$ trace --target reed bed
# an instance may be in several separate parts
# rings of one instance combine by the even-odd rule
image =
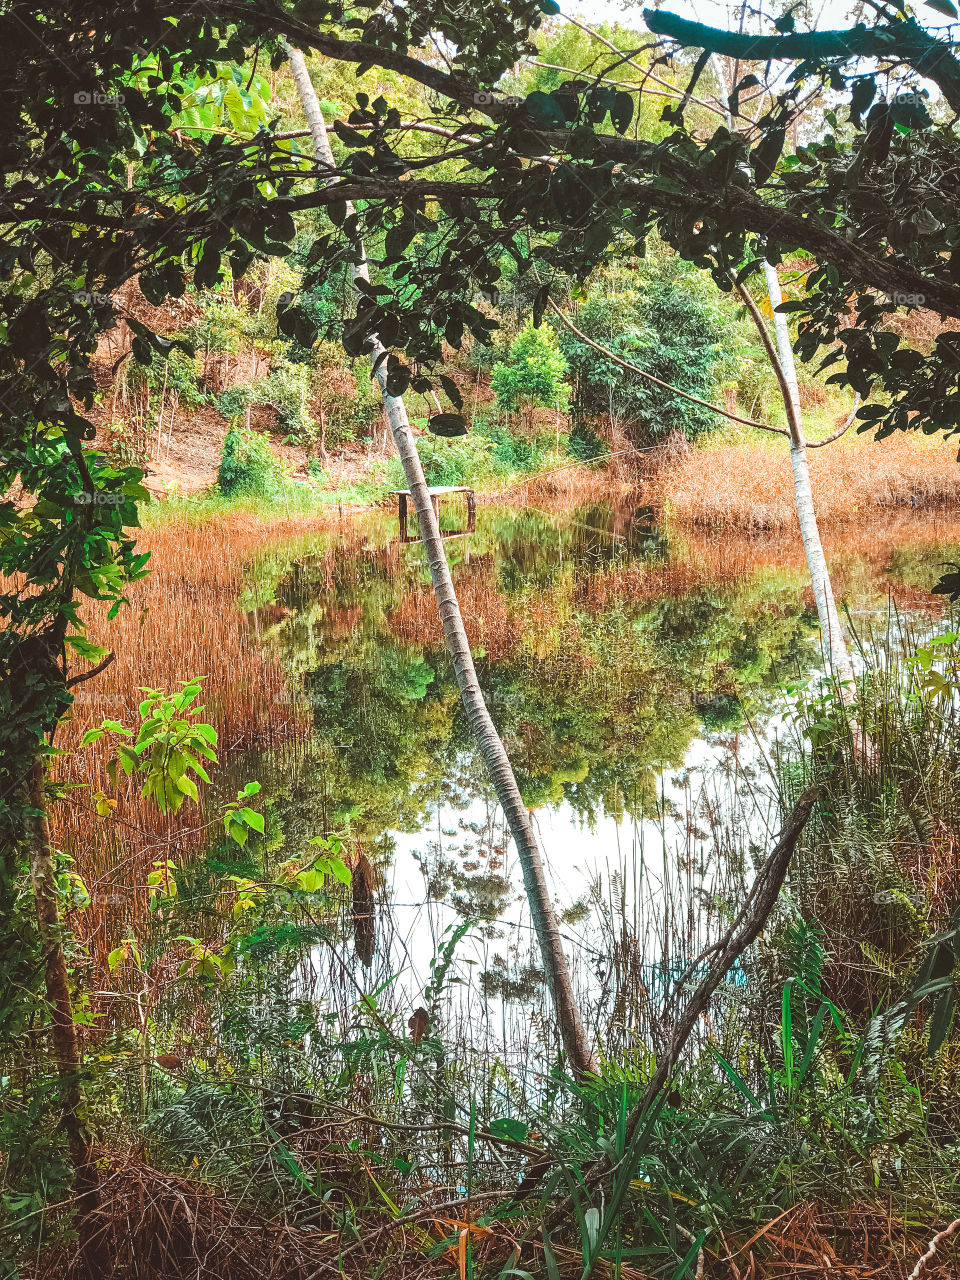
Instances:
[[[198,525],[187,522],[163,523],[143,531],[138,546],[150,550],[153,573],[127,590],[130,604],[108,623],[105,606],[88,606],[89,638],[109,646],[116,658],[96,679],[79,684],[71,718],[62,726],[56,745],[69,752],[78,747],[83,734],[107,718],[136,726],[142,687],[174,691],[182,680],[203,676],[205,718],[217,728],[221,766],[245,752],[298,742],[308,734],[309,717],[289,695],[282,664],[261,645],[261,632],[273,621],[270,609],[243,613],[237,606],[245,562],[268,540],[303,531],[304,521],[280,521],[269,525],[251,516],[236,516]],[[59,760],[58,779],[72,789],[51,810],[55,843],[74,859],[93,899],[73,925],[89,944],[92,965],[102,973],[106,954],[130,926],[134,927],[147,916],[147,875],[153,861],[164,857],[179,862],[208,843],[218,819],[189,801],[177,815],[164,817],[152,802],[142,802],[135,781],[119,775],[116,787],[106,773],[112,748],[109,736]],[[111,817],[98,818],[91,796],[99,790],[119,801]]]
[[[821,522],[860,522],[874,513],[900,507],[929,508],[960,506],[960,471],[953,446],[909,433],[878,440],[847,440],[809,453],[813,491]],[[659,469],[655,478],[640,487],[646,499],[667,506],[675,519],[694,524],[777,530],[795,527],[796,517],[789,452],[785,441],[780,445],[725,444],[679,452],[669,465]]]

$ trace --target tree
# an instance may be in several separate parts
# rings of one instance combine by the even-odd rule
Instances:
[[[374,376],[382,389],[384,408],[416,511],[448,651],[466,714],[516,845],[528,901],[563,1042],[573,1075],[579,1080],[594,1068],[594,1060],[573,992],[572,983],[532,821],[524,803],[510,761],[484,699],[478,679],[445,552],[441,532],[403,399],[390,393],[385,349],[376,333],[368,342]],[[331,169],[334,163],[323,116],[302,52],[288,48],[290,63],[300,99],[308,120],[317,160],[321,165]],[[369,286],[369,272],[362,250],[353,270],[354,282],[360,291]],[[345,218],[357,218],[351,205],[345,205]],[[441,414],[432,421],[454,418],[460,435],[459,418]],[[546,353],[562,360],[556,351]],[[542,379],[543,369],[534,370]]]
[[[545,407],[565,411],[569,403],[569,389],[562,380],[568,370],[567,361],[558,347],[551,331],[543,327],[537,328],[528,323],[510,345],[508,361],[494,363],[491,375],[491,385],[501,406],[509,411],[520,411],[527,419],[534,408]]]
[[[577,327],[602,347],[661,379],[659,384],[630,375],[564,326],[560,344],[570,360],[576,382],[575,407],[579,414],[608,414],[613,422],[623,421],[636,428],[630,437],[640,444],[664,438],[675,432],[691,438],[713,429],[720,422],[716,412],[672,393],[661,384],[673,385],[702,399],[710,396],[723,360],[723,330],[712,284],[680,262],[676,270],[666,260],[648,275],[645,271],[619,273],[609,282],[602,280],[598,289],[591,289],[576,315]],[[705,296],[709,289],[715,299]]]

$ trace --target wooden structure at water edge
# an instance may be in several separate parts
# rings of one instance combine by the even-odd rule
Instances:
[[[474,489],[466,486],[430,486],[428,490],[434,511],[439,521],[439,505],[441,497],[452,494],[461,493],[466,494],[467,510],[467,525],[465,529],[450,531],[442,531],[441,536],[445,538],[457,537],[474,532],[476,521],[476,505]],[[391,496],[398,496],[398,503],[400,542],[407,543],[420,541],[419,536],[411,537],[408,532],[408,499],[412,496],[409,489],[391,491]]]

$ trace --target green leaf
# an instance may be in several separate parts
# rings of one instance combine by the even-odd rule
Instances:
[[[352,881],[351,871],[341,859],[336,857],[331,857],[328,861],[328,871],[333,877],[348,887]]]
[[[323,888],[324,881],[324,877],[322,872],[312,868],[303,871],[298,874],[295,881],[302,890],[309,893],[318,892]]]
[[[465,435],[468,431],[468,423],[457,413],[442,413],[433,416],[428,421],[427,426],[432,433],[440,437],[451,438]]]
[[[264,831],[264,819],[262,815],[250,808],[244,807],[239,810],[239,815],[248,826],[262,835]]]
[[[496,1136],[519,1142],[524,1141],[528,1132],[527,1126],[522,1122],[512,1117],[502,1117],[490,1122],[490,1132]]]
[[[630,93],[623,91],[618,91],[615,96],[614,104],[610,111],[611,122],[616,130],[620,133],[624,133],[632,121],[634,112],[634,100]]]
[[[537,127],[547,129],[562,127],[566,124],[567,120],[566,114],[562,106],[552,94],[548,94],[538,90],[531,93],[525,99],[525,108]]]
[[[106,647],[93,644],[82,635],[70,635],[65,637],[65,641],[79,656],[92,661],[98,661],[107,655],[109,651]]]
[[[197,788],[194,782],[186,774],[176,780],[176,785],[180,791],[196,802],[199,798]]]

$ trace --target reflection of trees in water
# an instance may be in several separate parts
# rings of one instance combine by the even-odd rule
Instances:
[[[481,511],[477,534],[449,545],[459,587],[470,600],[475,629],[482,637],[486,624],[495,643],[477,648],[479,677],[531,808],[567,802],[583,819],[651,813],[661,770],[680,765],[693,739],[705,729],[737,727],[741,706],[762,707],[785,672],[810,664],[810,616],[799,579],[767,570],[722,584],[705,577],[679,594],[650,594],[643,583],[643,568],[669,563],[669,546],[642,512],[634,521],[601,506],[563,516]],[[311,708],[316,741],[328,745],[323,785],[331,813],[359,805],[358,831],[371,844],[389,830],[417,831],[440,801],[464,807],[486,790],[482,769],[465,726],[418,549],[356,540],[343,549],[322,541],[276,572],[263,564],[259,577],[272,581],[272,599],[285,609],[269,632]],[[605,581],[602,608],[592,607],[585,583]]]

